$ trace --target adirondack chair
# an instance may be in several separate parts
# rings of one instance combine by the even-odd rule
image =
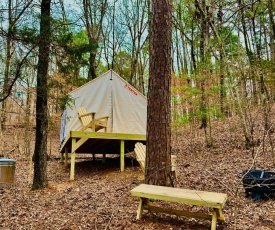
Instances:
[[[89,128],[92,129],[93,132],[96,132],[101,129],[104,129],[104,132],[107,132],[107,128],[108,116],[101,117],[99,118],[95,118],[95,112],[88,113],[85,108],[81,107],[79,107],[78,110],[78,117],[82,126],[81,130],[83,131]]]
[[[135,147],[134,151],[136,155],[136,158],[140,165],[143,171],[145,171],[145,167],[146,151],[146,146],[139,142],[138,141],[135,145]],[[176,180],[177,177],[176,172],[176,155],[171,155],[171,169],[173,176]]]

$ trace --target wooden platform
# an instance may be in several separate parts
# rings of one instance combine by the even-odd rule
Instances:
[[[68,154],[71,154],[71,163],[70,180],[74,180],[75,162],[75,153],[109,154],[120,154],[120,169],[123,173],[124,169],[124,155],[125,153],[134,151],[135,143],[139,141],[139,142],[146,143],[146,135],[136,134],[112,133],[95,132],[83,131],[71,131],[65,139],[62,144],[60,148],[61,158],[64,159],[64,153],[65,155],[65,164],[68,164]]]
[[[144,209],[157,212],[160,212],[177,215],[203,219],[212,220],[211,230],[215,230],[217,221],[224,222],[224,217],[222,213],[222,209],[227,199],[227,194],[221,193],[202,191],[160,186],[143,184],[142,184],[131,190],[131,194],[140,198],[139,206],[137,212],[137,219],[141,219],[142,215]],[[206,214],[194,212],[190,212],[182,210],[177,210],[164,208],[155,206],[149,201],[150,199],[158,201],[159,200],[172,202],[176,202],[191,205],[202,206],[212,208],[213,210],[212,214]]]

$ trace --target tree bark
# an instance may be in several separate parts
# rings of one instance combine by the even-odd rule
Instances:
[[[49,62],[50,41],[51,27],[50,10],[51,4],[51,0],[42,0],[41,5],[40,37],[39,48],[38,60],[37,79],[37,85],[36,116],[36,133],[35,148],[33,157],[34,163],[34,175],[32,189],[41,189],[47,187],[47,174],[46,170],[47,166],[47,140],[48,128],[47,105],[48,92],[47,85],[47,78]]]
[[[96,52],[90,52],[89,62],[90,64],[89,63],[88,79],[91,80],[96,78],[97,77],[96,72],[96,64],[95,66],[96,58]],[[91,42],[90,44],[92,44]]]
[[[172,2],[169,0],[153,0],[151,3],[152,14],[150,19],[150,67],[149,71],[150,75],[149,82],[147,118],[147,139],[146,158],[145,179],[146,183],[151,184],[171,186],[172,184],[171,171],[171,95],[170,87],[171,83],[171,55],[172,33]]]

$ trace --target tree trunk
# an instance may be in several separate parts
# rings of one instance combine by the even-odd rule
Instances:
[[[8,93],[9,83],[10,79],[9,81],[10,64],[12,56],[11,52],[12,46],[11,34],[13,25],[12,18],[13,18],[12,11],[11,0],[9,0],[8,7],[8,18],[9,24],[7,36],[6,55],[5,69],[4,76],[3,94],[5,97]],[[5,130],[6,120],[6,101],[5,99],[2,103],[0,124],[2,130]]]
[[[90,45],[97,45],[99,42],[102,35],[103,18],[104,18],[107,9],[108,3],[107,5],[107,0],[96,1],[86,0],[82,0],[83,6],[85,22],[86,29],[89,42]],[[97,77],[96,74],[96,67],[97,69],[96,61],[96,56],[98,53],[97,47],[96,49],[90,51],[89,64],[88,78],[87,80],[95,79]]]
[[[257,99],[256,88],[255,71],[254,66],[255,58],[250,48],[249,49],[248,34],[245,19],[243,4],[243,0],[238,0],[238,4],[240,9],[241,14],[242,32],[243,30],[244,41],[246,52],[249,61],[250,67],[251,76],[252,88],[254,101],[256,104]]]
[[[220,108],[221,114],[225,114],[225,101],[226,97],[225,84],[225,63],[224,50],[223,41],[220,41],[219,44],[219,58],[220,64],[219,62],[220,70]],[[219,24],[218,26],[219,34],[222,35],[223,25],[223,8],[222,4],[220,4],[218,14],[217,13],[218,17]]]
[[[95,79],[97,77],[96,72],[95,62],[96,60],[96,52],[93,51],[91,52],[90,53],[89,61],[90,65],[89,63],[88,79],[89,80]],[[90,44],[92,45],[91,42]]]
[[[238,93],[237,87],[233,84],[234,81],[231,76],[230,78],[231,80],[230,84],[232,85],[232,89],[231,87],[232,93],[233,101],[239,117],[243,131],[243,132],[245,139],[245,145],[248,150],[253,144],[252,138],[250,134],[247,126],[247,122],[246,111],[244,111],[245,107],[241,104],[241,99]]]
[[[145,179],[146,183],[151,184],[171,186],[172,184],[171,171],[171,93],[170,89],[171,83],[171,55],[172,33],[172,2],[168,0],[154,0],[152,3],[152,12],[150,24],[150,72],[148,97],[147,126],[147,139],[146,158]]]
[[[211,128],[207,121],[208,109],[206,93],[206,76],[208,72],[212,72],[207,68],[210,68],[210,51],[209,53],[210,48],[209,44],[210,36],[210,21],[212,16],[209,10],[210,9],[207,5],[205,0],[200,1],[196,0],[195,3],[198,10],[198,12],[201,16],[201,24],[200,45],[200,49],[201,69],[200,67],[201,75],[200,83],[201,95],[200,109],[201,115],[201,124],[200,128],[204,129],[205,136],[205,140],[208,147],[211,147],[213,144],[211,134]],[[209,131],[207,130],[207,126],[209,126]]]
[[[38,59],[37,80],[37,85],[36,116],[36,135],[34,155],[33,157],[34,163],[34,175],[32,189],[41,189],[47,187],[47,174],[46,170],[47,166],[47,140],[48,128],[47,105],[48,90],[47,87],[47,76],[48,72],[49,60],[51,25],[50,12],[51,0],[42,0],[41,5],[41,11],[40,34],[40,38]]]

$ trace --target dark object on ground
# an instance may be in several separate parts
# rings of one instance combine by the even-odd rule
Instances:
[[[260,170],[245,170],[242,172],[243,180],[243,184],[247,198],[250,194],[255,202],[259,201],[264,197],[270,197],[271,193],[275,193],[275,172],[266,171]]]

